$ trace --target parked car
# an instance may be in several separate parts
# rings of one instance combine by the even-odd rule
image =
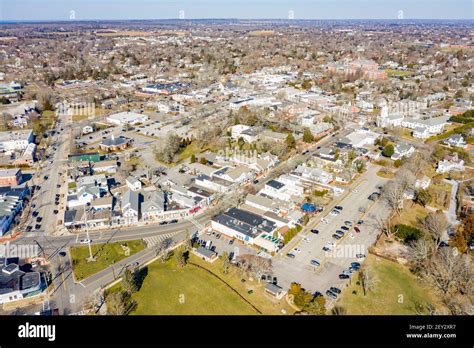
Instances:
[[[355,232],[360,233],[360,229],[356,226],[354,228]]]
[[[341,236],[337,234],[333,234],[332,237],[337,240],[341,239],[342,237]]]
[[[300,253],[301,251],[301,249],[299,248],[294,248],[293,251],[295,253]]]
[[[176,223],[179,221],[176,219],[171,220],[169,223],[172,224]]]
[[[25,232],[31,232],[32,230],[32,226],[30,225],[28,225],[25,230],[27,231]]]
[[[287,253],[286,256],[293,259],[295,258],[295,255],[291,253]]]
[[[343,209],[343,207],[341,206],[335,206],[335,210],[336,209],[340,211],[344,210]]]
[[[90,239],[82,239],[81,241],[80,239],[80,244],[88,244],[92,242]]]
[[[350,221],[346,221],[343,223],[347,226],[352,226],[352,222]]]
[[[341,292],[341,290],[339,288],[335,287],[330,287],[330,288],[329,290],[336,294],[340,294]]]
[[[358,220],[357,223],[357,225],[362,225],[364,222],[364,220]]]
[[[59,210],[54,210],[53,212],[54,214],[58,214],[59,212]]]
[[[66,256],[66,252],[62,251],[60,253],[59,251],[59,255],[62,257],[65,257]]]
[[[315,229],[311,229],[311,232],[315,234],[319,234],[319,230]]]
[[[327,290],[326,293],[327,296],[333,299],[337,299],[337,294],[336,294],[329,290]]]
[[[365,254],[364,254],[358,253],[360,254],[356,254],[356,258],[358,259],[362,259],[365,258]]]
[[[316,266],[320,266],[320,262],[318,260],[314,260],[314,259],[310,261],[311,265]]]
[[[235,240],[230,240],[229,243],[229,245],[233,245],[234,241]]]
[[[41,226],[40,224],[36,224],[35,227],[36,230],[38,230],[42,227]]]
[[[341,226],[340,228],[343,230],[347,231],[350,229],[346,226]]]
[[[346,274],[339,274],[339,279],[346,279],[350,278],[350,276]]]

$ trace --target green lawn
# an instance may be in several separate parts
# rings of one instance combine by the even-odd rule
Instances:
[[[70,251],[75,279],[79,281],[88,277],[137,252],[145,248],[145,243],[141,240],[136,240],[134,241],[120,242],[104,244],[94,244],[91,246],[92,250],[92,254],[96,257],[96,261],[88,262],[87,259],[89,256],[89,248],[87,245],[70,248]],[[130,248],[128,255],[126,255],[126,251],[122,248],[121,244],[125,244]]]
[[[187,146],[186,147],[181,153],[179,153],[177,162],[180,162],[192,156],[192,154],[195,154],[198,159],[199,157],[200,149],[196,143],[197,142],[193,142]]]
[[[138,304],[133,314],[138,315],[247,315],[258,314],[254,309],[234,292],[222,281],[204,270],[189,264],[182,268],[176,266],[174,257],[171,257],[167,263],[155,262],[148,266],[148,273],[139,292],[132,296]],[[190,260],[194,262],[198,259],[192,255]]]
[[[429,303],[433,304],[439,310],[440,306],[433,291],[420,283],[417,277],[412,274],[407,267],[369,254],[366,261],[370,266],[372,274],[377,280],[374,291],[364,296],[361,286],[356,284],[358,280],[358,274],[354,275],[350,285],[343,292],[337,303],[346,309],[348,315],[412,315],[416,314],[415,307],[419,304],[425,306]]]

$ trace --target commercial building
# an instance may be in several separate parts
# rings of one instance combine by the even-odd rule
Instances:
[[[7,263],[7,258],[0,258],[0,304],[3,304],[19,300],[24,298],[41,292],[41,277],[39,272],[25,272],[21,271],[18,265],[14,263]]]
[[[107,122],[117,125],[122,126],[129,124],[129,125],[133,125],[146,122],[146,121],[150,118],[146,115],[130,112],[123,112],[111,115],[106,118]]]
[[[33,130],[29,129],[24,130],[8,131],[0,132],[0,151],[8,151],[25,150],[28,146],[28,145],[34,141],[34,137]]]
[[[9,169],[5,170],[0,170],[0,187],[11,186],[15,186],[21,184],[23,179],[22,177],[22,173],[20,169]]]

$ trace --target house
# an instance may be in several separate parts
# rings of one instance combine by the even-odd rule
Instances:
[[[138,192],[130,190],[126,191],[121,200],[121,204],[122,220],[124,224],[132,224],[137,223],[140,218],[140,195]]]
[[[129,175],[126,179],[126,185],[133,191],[137,191],[141,189],[142,188],[142,184],[141,181],[140,181],[134,177],[130,176]]]
[[[147,115],[140,114],[132,112],[121,112],[119,113],[110,115],[106,119],[107,122],[120,126],[129,125],[134,125],[146,122],[149,118]]]
[[[103,140],[99,145],[100,149],[103,151],[107,152],[111,152],[123,150],[125,149],[131,144],[132,140],[126,137],[122,136],[117,137],[116,139],[114,135],[111,135],[111,137],[112,138]]]
[[[118,164],[117,166],[117,161],[113,160],[105,160],[107,161],[102,161],[94,163],[93,164],[92,169],[94,173],[99,173],[114,174],[117,172]]]
[[[195,180],[195,184],[204,188],[210,190],[214,192],[226,193],[229,192],[233,184],[233,183],[221,178],[212,176],[213,177],[210,177],[206,175],[199,175]]]
[[[8,263],[7,258],[3,257],[0,260],[0,304],[4,304],[22,299],[26,297],[41,293],[41,276],[39,272],[25,272],[21,270],[18,264],[14,263]]]
[[[94,211],[107,210],[112,210],[113,208],[113,199],[112,195],[107,197],[103,197],[94,199],[91,202],[91,207]]]
[[[288,135],[284,133],[275,132],[271,130],[264,130],[260,135],[260,139],[268,141],[272,141],[280,143],[284,143],[286,140]]]
[[[296,175],[302,178],[319,183],[325,184],[329,184],[334,178],[332,174],[319,168],[309,167],[304,164],[300,164],[295,170],[295,174],[291,175]]]
[[[249,168],[242,165],[235,168],[227,167],[222,168],[217,171],[213,173],[213,177],[217,177],[225,180],[230,182],[239,184],[244,182],[250,180],[253,176]]]
[[[159,190],[157,191],[153,191],[144,193],[144,198],[142,203],[141,208],[142,217],[144,221],[150,221],[162,219],[166,208],[166,196],[164,191]]]
[[[437,167],[436,172],[439,173],[445,173],[451,171],[463,171],[464,169],[464,160],[463,160],[459,158],[457,153],[453,154],[455,155],[450,155],[446,156],[443,160],[439,161]]]
[[[197,248],[192,250],[192,252],[200,258],[208,262],[215,262],[213,261],[217,260],[217,253],[209,249],[200,246]]]
[[[15,186],[21,184],[23,180],[22,173],[20,169],[8,169],[4,170],[0,170],[0,185],[1,187],[8,186]]]
[[[426,190],[429,186],[431,183],[431,179],[427,176],[425,175],[421,178],[416,180],[415,183],[415,188],[418,188]]]
[[[286,292],[279,286],[275,284],[271,283],[267,283],[267,284],[265,287],[265,291],[273,296],[278,299],[282,299]]]
[[[411,144],[405,143],[396,144],[394,148],[394,153],[391,157],[392,160],[396,160],[400,159],[404,157],[409,157],[415,152],[415,148]]]
[[[451,136],[444,141],[444,144],[448,145],[452,147],[456,147],[465,148],[467,147],[467,143],[466,142],[461,134],[455,134]]]
[[[425,139],[431,136],[430,135],[428,128],[424,127],[416,127],[413,131],[412,133],[413,137],[420,139]]]

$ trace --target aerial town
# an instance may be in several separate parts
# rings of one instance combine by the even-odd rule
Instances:
[[[374,315],[472,315],[474,306],[474,174],[474,34],[472,21],[409,21],[329,22],[252,20],[171,20],[163,21],[90,21],[0,24],[0,315]]]

